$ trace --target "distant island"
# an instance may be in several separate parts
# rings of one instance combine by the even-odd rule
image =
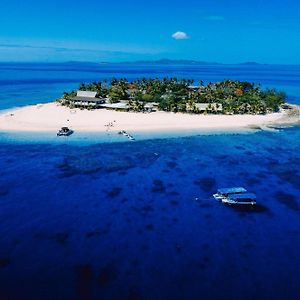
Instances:
[[[154,65],[193,65],[197,66],[206,65],[226,65],[227,64],[213,61],[212,62],[206,61],[193,60],[183,59],[171,59],[163,58],[165,59],[154,60],[150,60],[130,61],[114,63],[115,64],[133,64]],[[262,65],[260,63],[256,62],[243,62],[241,63],[235,63],[229,64],[227,65]]]
[[[141,64],[160,65],[221,65],[221,63],[215,62],[198,61],[196,60],[179,59],[173,60],[175,59],[170,59],[164,58],[166,59],[152,60],[145,60],[124,62],[120,62],[122,65],[122,63],[127,64]]]
[[[198,85],[193,85],[193,80],[172,78],[154,79],[141,78],[130,82],[126,79],[113,79],[110,81],[105,81],[93,82],[89,84],[82,83],[79,87],[79,91],[65,92],[63,98],[59,100],[62,105],[72,108],[90,109],[101,108],[106,108],[138,112],[156,110],[172,112],[192,113],[231,114],[264,114],[276,112],[280,111],[280,106],[285,103],[286,97],[285,93],[277,91],[273,89],[263,89],[258,85],[245,81],[229,80],[205,85],[201,80]]]

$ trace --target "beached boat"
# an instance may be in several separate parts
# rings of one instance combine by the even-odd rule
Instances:
[[[67,127],[63,127],[57,132],[57,136],[71,136],[69,135],[73,134],[74,131],[70,129]]]
[[[247,193],[246,189],[242,187],[235,187],[231,188],[226,188],[218,189],[217,193],[213,195],[215,199],[231,205],[231,204],[244,205],[255,205],[256,203],[256,195],[252,193]]]

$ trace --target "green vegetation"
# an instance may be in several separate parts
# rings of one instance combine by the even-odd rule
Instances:
[[[216,83],[210,83],[205,86],[201,80],[198,86],[191,86],[193,81],[184,79],[180,80],[176,78],[150,79],[143,78],[130,82],[126,79],[113,79],[109,82],[105,81],[101,82],[95,82],[88,84],[81,83],[79,90],[97,92],[98,98],[107,98],[110,103],[116,103],[122,100],[127,100],[131,110],[137,111],[141,111],[146,103],[157,103],[158,109],[166,111],[179,112],[191,112],[195,113],[200,112],[200,103],[207,104],[206,112],[216,113],[239,114],[264,114],[272,112],[277,112],[285,101],[286,97],[284,93],[268,89],[264,90],[258,85],[252,83],[233,80],[226,80]],[[75,91],[64,94],[64,104],[68,105],[71,98],[75,96]]]

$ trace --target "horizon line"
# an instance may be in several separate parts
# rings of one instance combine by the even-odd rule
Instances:
[[[162,58],[155,60],[146,60],[148,59],[143,60],[121,61],[85,61],[81,60],[59,61],[4,61],[0,61],[0,64],[73,64],[77,64],[75,63],[82,64],[99,64],[97,65],[106,64],[131,64],[146,63],[150,65],[153,64],[158,64],[161,62],[167,62],[181,65],[196,65],[198,64],[209,65],[265,65],[273,66],[271,65],[286,66],[299,66],[300,63],[263,63],[254,61],[234,62],[227,63],[223,62],[211,61],[204,61],[192,59],[174,59]]]

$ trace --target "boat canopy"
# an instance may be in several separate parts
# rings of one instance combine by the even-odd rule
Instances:
[[[245,193],[241,194],[234,194],[229,196],[229,199],[232,200],[240,201],[241,200],[256,200],[256,195],[252,193]]]
[[[248,191],[242,187],[235,187],[233,188],[226,188],[218,189],[218,193],[221,194],[235,194],[244,193]]]

